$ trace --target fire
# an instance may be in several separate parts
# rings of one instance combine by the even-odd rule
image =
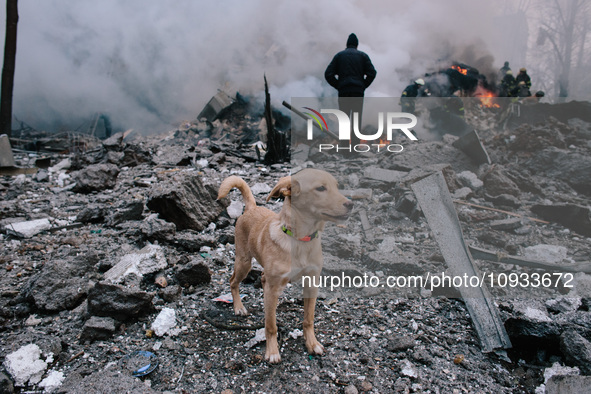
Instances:
[[[467,75],[468,69],[460,67],[461,66],[456,65],[452,65],[451,68],[459,72],[464,75]]]
[[[500,105],[495,102],[494,99],[496,97],[494,93],[481,87],[479,87],[476,92],[475,91],[474,97],[478,97],[480,99],[481,105],[482,107],[491,108],[500,108]]]

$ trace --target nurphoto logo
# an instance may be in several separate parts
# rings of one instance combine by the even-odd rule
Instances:
[[[330,132],[327,122],[322,114],[330,114],[335,115],[338,123],[338,134],[332,133],[331,134],[338,137],[339,141],[346,141],[350,145],[319,144],[319,151],[326,151],[330,150],[354,152],[367,152],[373,149],[379,152],[380,150],[396,153],[402,152],[403,146],[399,144],[390,144],[393,138],[394,132],[402,132],[406,137],[412,141],[417,141],[417,138],[410,129],[417,125],[417,120],[416,116],[410,113],[402,112],[378,112],[378,127],[375,132],[368,134],[363,134],[359,129],[359,113],[353,111],[353,123],[345,112],[335,109],[320,109],[320,112],[309,107],[303,107],[312,112],[304,112],[311,118],[307,120],[307,140],[313,140],[313,127],[315,122],[322,132],[326,130]],[[352,135],[352,131],[361,142],[360,144],[351,145]],[[411,122],[399,122],[403,119],[409,120]],[[385,139],[383,138],[385,129]]]

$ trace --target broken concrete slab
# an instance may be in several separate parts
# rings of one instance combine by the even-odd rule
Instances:
[[[151,313],[154,309],[152,302],[154,294],[136,289],[132,289],[117,285],[102,282],[98,282],[88,293],[88,310],[91,315],[106,317],[112,317],[117,320],[124,321]]]
[[[111,213],[106,217],[106,224],[110,226],[114,226],[120,223],[127,221],[139,220],[143,219],[144,204],[144,200],[137,200],[135,201],[127,202],[122,206],[117,208]]]
[[[0,136],[0,167],[14,167],[15,165],[14,157],[12,151],[9,138],[5,133]]]
[[[104,280],[114,283],[120,283],[124,282],[127,276],[132,275],[141,278],[145,275],[150,274],[165,269],[168,265],[167,259],[161,246],[149,244],[137,252],[128,254],[122,257],[118,264],[109,270],[104,275]]]
[[[472,258],[465,243],[455,208],[442,173],[438,172],[413,184],[412,188],[445,260],[450,270],[451,275],[456,276],[480,277],[476,271]],[[491,297],[485,285],[477,286],[466,285],[459,288],[480,339],[483,351],[489,352],[497,348],[511,348],[511,343]]]
[[[473,190],[477,190],[483,186],[483,182],[478,178],[476,174],[470,171],[462,171],[456,175],[457,179],[461,185],[468,187]]]
[[[545,394],[588,394],[591,386],[591,376],[567,375],[553,375],[547,382],[545,385]]]
[[[531,207],[531,211],[546,220],[560,224],[584,236],[591,237],[591,211],[588,207],[572,204],[557,204],[553,205],[545,204],[538,204]]]
[[[454,141],[452,145],[463,152],[474,161],[475,164],[491,164],[490,158],[475,129],[464,135],[455,141]]]
[[[390,183],[400,182],[409,173],[401,171],[392,170],[375,167],[369,167],[364,170],[364,177],[370,179]]]
[[[515,196],[520,196],[520,190],[518,186],[504,173],[502,169],[494,168],[482,177],[482,181],[484,182],[484,188],[485,192],[491,196],[497,196],[503,194],[507,194]]]
[[[89,193],[95,191],[101,191],[107,189],[111,189],[115,187],[120,168],[113,164],[93,164],[81,170],[73,172],[71,176],[76,185],[73,189],[73,191],[81,193]]]
[[[565,330],[560,337],[560,348],[568,363],[576,366],[586,375],[591,374],[591,343],[575,330],[571,329],[572,330]]]
[[[209,121],[212,122],[219,116],[222,111],[231,105],[234,101],[228,94],[220,90],[217,94],[212,97],[202,110],[197,117],[198,120],[204,118]]]
[[[548,263],[559,263],[567,258],[567,249],[563,246],[557,245],[539,244],[524,248],[524,257],[527,259],[535,260]]]
[[[91,316],[89,320],[87,320],[83,327],[82,332],[80,335],[80,340],[85,341],[106,340],[112,336],[116,329],[115,319],[108,317],[103,317]]]
[[[587,155],[580,154],[569,150],[565,150],[554,148],[549,148],[538,152],[523,164],[531,173],[552,178],[558,178],[562,179],[575,190],[580,193],[591,196],[591,176],[588,175],[591,173],[591,158]]]
[[[491,229],[501,231],[512,231],[523,226],[522,221],[521,219],[517,218],[508,218],[510,219],[496,220],[491,222],[490,225]]]
[[[160,214],[160,218],[176,224],[177,230],[191,229],[201,232],[212,220],[218,217],[229,204],[228,198],[217,201],[217,186],[203,183],[200,176],[192,171],[184,171],[180,173],[171,174],[153,187],[147,203],[148,208]]]
[[[186,258],[179,262],[180,266],[177,268],[176,277],[177,280],[181,286],[186,287],[194,285],[201,285],[210,283],[211,279],[211,272],[206,262],[197,258],[191,258],[193,259]]]
[[[88,279],[84,277],[86,273],[92,270],[93,265],[97,262],[96,256],[88,255],[83,255],[70,262],[62,260],[51,261],[46,263],[41,271],[30,278],[28,282],[21,288],[21,295],[35,306],[39,310],[45,312],[53,313],[65,310],[71,310],[80,304],[86,296],[89,288]]]
[[[581,297],[576,297],[562,296],[556,298],[547,300],[545,303],[546,308],[551,312],[556,313],[562,313],[573,312],[577,310],[581,307],[582,303]]]
[[[8,224],[6,227],[7,232],[18,237],[25,238],[30,238],[42,232],[51,229],[51,224],[48,218],[45,218],[33,220]]]

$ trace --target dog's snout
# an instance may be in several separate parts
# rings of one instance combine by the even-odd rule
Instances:
[[[353,208],[353,202],[350,200],[348,200],[343,204],[348,211],[351,211]]]

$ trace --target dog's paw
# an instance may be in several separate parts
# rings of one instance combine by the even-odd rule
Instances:
[[[275,364],[281,362],[281,357],[279,353],[271,353],[267,352],[265,355],[265,360],[270,363],[273,364]]]
[[[248,312],[244,306],[241,307],[236,309],[234,309],[235,315],[240,316],[247,316],[248,314]]]
[[[308,351],[310,354],[321,355],[324,353],[324,347],[317,341],[314,342],[316,343],[306,344]]]

